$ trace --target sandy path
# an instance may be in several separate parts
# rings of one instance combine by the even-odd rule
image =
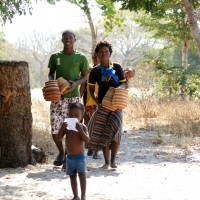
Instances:
[[[103,163],[103,159],[94,160],[89,156],[87,160],[87,199],[90,200],[144,200],[148,199],[161,200],[196,200],[200,199],[199,191],[200,185],[200,162],[194,162],[187,157],[194,151],[193,145],[189,147],[179,145],[174,146],[173,144],[176,139],[176,142],[181,139],[170,136],[163,136],[158,138],[154,133],[140,130],[141,131],[131,131],[124,133],[121,148],[118,157],[118,168],[115,170],[103,170],[99,168]],[[25,168],[9,169],[0,169],[0,199],[7,200],[68,200],[72,198],[69,178],[60,168],[56,168],[51,164],[52,160],[49,159],[49,164],[32,166],[30,165]],[[195,152],[198,153],[198,146],[195,146]],[[102,153],[100,152],[101,158]]]

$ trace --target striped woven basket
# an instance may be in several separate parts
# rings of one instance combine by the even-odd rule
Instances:
[[[127,107],[128,103],[128,89],[122,88],[114,88],[115,91],[114,92],[112,100],[112,106],[113,106],[118,109],[123,109]]]
[[[111,111],[115,111],[117,109],[114,105],[113,107],[112,101],[115,90],[115,88],[111,87],[110,87],[103,99],[102,102],[102,107],[103,107]]]

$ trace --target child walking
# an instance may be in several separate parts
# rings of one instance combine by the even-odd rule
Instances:
[[[62,124],[61,128],[58,133],[57,138],[57,139],[61,141],[65,134],[66,140],[66,153],[67,151],[66,160],[66,174],[70,176],[70,179],[72,191],[74,196],[72,200],[81,200],[86,200],[85,193],[86,195],[86,162],[84,152],[85,146],[85,142],[89,141],[88,131],[86,126],[79,122],[83,121],[82,120],[84,115],[84,106],[80,103],[73,103],[69,104],[69,109],[68,118],[75,118],[78,120],[77,121],[74,128],[77,130],[71,130],[70,125],[65,122]],[[80,182],[81,194],[81,199],[80,198],[78,194],[77,179],[77,174],[78,174]]]

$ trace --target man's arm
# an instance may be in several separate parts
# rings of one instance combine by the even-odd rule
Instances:
[[[54,80],[55,78],[55,69],[50,69],[49,72],[48,76],[49,80]]]
[[[78,85],[82,85],[81,84],[86,82],[88,75],[88,71],[85,71],[81,73],[81,78],[76,81],[69,80],[70,84],[71,82],[70,92],[74,90]]]

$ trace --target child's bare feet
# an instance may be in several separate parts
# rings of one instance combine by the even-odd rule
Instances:
[[[104,169],[108,169],[109,168],[109,164],[105,164],[100,168]]]
[[[71,200],[82,200],[78,197],[75,197]]]

